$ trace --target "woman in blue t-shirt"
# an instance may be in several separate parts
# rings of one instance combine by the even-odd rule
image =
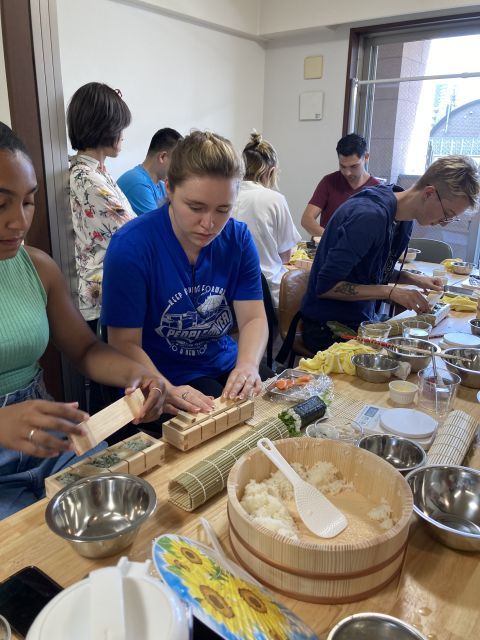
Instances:
[[[242,162],[229,141],[213,133],[195,131],[179,142],[173,151],[166,184],[169,201],[160,209],[143,215],[120,229],[112,238],[104,264],[104,291],[102,321],[108,328],[109,342],[125,354],[165,376],[167,388],[166,412],[176,413],[179,409],[194,412],[211,410],[213,397],[245,398],[261,391],[259,365],[265,348],[268,331],[264,309],[258,255],[247,227],[230,217],[243,174]],[[238,345],[229,335],[234,323],[234,313],[239,333]]]

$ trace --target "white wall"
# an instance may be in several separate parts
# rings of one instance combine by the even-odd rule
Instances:
[[[388,19],[399,18],[408,19],[431,13],[445,12],[449,13],[469,10],[474,11],[479,9],[478,0],[404,0],[400,2],[392,0],[363,0],[359,2],[344,0],[333,2],[329,0],[294,0],[262,0],[261,5],[260,24],[259,33],[263,35],[276,34],[283,34],[298,30],[311,30],[316,28],[346,24],[350,26],[357,22],[381,20],[388,22]]]
[[[1,25],[0,21],[0,121],[10,126],[11,124],[6,80],[5,65]]]
[[[90,81],[104,82],[121,91],[133,115],[132,125],[126,130],[122,153],[117,159],[109,161],[109,167],[114,177],[143,160],[152,135],[159,127],[170,126],[185,134],[192,128],[210,129],[228,137],[242,149],[252,128],[262,129],[265,50],[256,42],[165,16],[142,6],[107,0],[57,0],[62,78],[66,104],[78,87]]]
[[[158,9],[171,15],[181,15],[186,18],[213,24],[228,30],[232,30],[251,35],[257,35],[259,28],[260,11],[262,0],[113,0],[115,1],[126,2],[132,5],[143,5]]]
[[[300,225],[301,215],[317,184],[322,176],[339,168],[335,148],[342,131],[349,30],[345,28],[330,32],[291,43],[272,43],[267,51],[265,77],[264,135],[275,147],[279,155],[281,170],[278,189],[286,196],[292,215],[301,233],[307,237]],[[323,119],[318,121],[299,121],[299,94],[304,91],[324,91],[324,106]],[[304,58],[310,55],[324,55],[324,78],[317,80],[303,80]]]

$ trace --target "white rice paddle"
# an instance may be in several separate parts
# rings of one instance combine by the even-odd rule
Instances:
[[[308,529],[321,538],[333,538],[345,529],[348,523],[344,514],[339,510],[316,488],[302,479],[280,453],[273,443],[267,438],[262,438],[257,443],[258,448],[262,451],[287,478],[293,486],[296,505],[300,517]]]

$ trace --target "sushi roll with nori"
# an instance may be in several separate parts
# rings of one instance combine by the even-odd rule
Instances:
[[[281,412],[278,417],[287,427],[291,435],[297,435],[301,429],[307,426],[314,421],[324,416],[327,408],[323,400],[318,396],[313,396],[308,399],[299,403],[292,407]]]

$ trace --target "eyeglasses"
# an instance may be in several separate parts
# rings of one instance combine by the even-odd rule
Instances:
[[[439,225],[444,226],[452,222],[459,221],[459,217],[457,215],[449,216],[447,214],[444,207],[442,200],[436,187],[433,188],[435,188],[435,192],[439,201],[440,205],[442,209],[444,220]]]

